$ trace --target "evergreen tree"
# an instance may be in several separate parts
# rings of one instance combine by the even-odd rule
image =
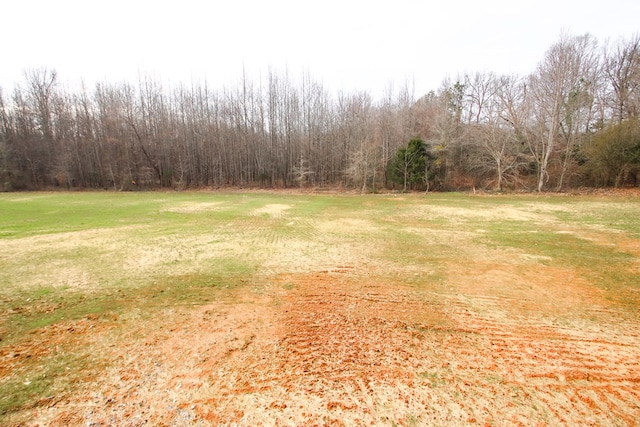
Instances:
[[[403,185],[403,191],[406,191],[408,186],[412,188],[416,185],[424,185],[428,191],[430,181],[433,177],[432,165],[434,157],[428,146],[422,139],[414,138],[408,142],[407,146],[399,148],[395,156],[390,161],[388,167],[388,176],[391,181]]]

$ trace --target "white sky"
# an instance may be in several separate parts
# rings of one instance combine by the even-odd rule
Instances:
[[[173,82],[206,79],[211,86],[234,85],[239,81],[244,66],[249,77],[265,76],[270,66],[279,73],[287,69],[294,79],[306,71],[330,90],[364,90],[379,97],[391,82],[396,88],[408,81],[415,85],[416,96],[438,88],[445,77],[455,77],[458,73],[482,71],[528,75],[563,30],[575,36],[590,32],[602,43],[640,33],[640,0],[540,0],[536,1],[500,0],[421,1],[417,0],[312,0],[147,1],[143,0],[3,0],[0,10],[0,85],[7,94],[16,83],[22,82],[24,69],[44,67],[56,69],[62,83],[75,84],[82,79],[91,86],[98,81],[137,81],[141,72]]]

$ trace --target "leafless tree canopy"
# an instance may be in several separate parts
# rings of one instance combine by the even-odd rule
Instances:
[[[473,73],[443,82],[440,88],[417,98],[408,87],[388,91],[378,100],[363,92],[333,94],[306,73],[299,78],[271,70],[256,81],[242,75],[235,87],[212,88],[207,82],[167,87],[154,78],[144,77],[135,83],[101,83],[92,88],[66,89],[53,69],[26,70],[23,83],[8,92],[0,87],[0,191],[58,187],[115,189],[182,188],[233,186],[274,187],[352,187],[366,192],[392,186],[387,166],[392,158],[414,137],[425,141],[434,155],[432,188],[444,190],[476,188],[499,189],[559,190],[574,186],[605,185],[635,185],[640,168],[640,141],[634,142],[635,130],[624,131],[631,137],[621,145],[612,140],[617,132],[600,133],[614,126],[637,127],[640,104],[640,35],[600,45],[591,35],[573,36],[564,34],[548,50],[532,74],[524,76]],[[603,147],[618,147],[624,168],[616,171],[605,158],[607,150],[593,148],[596,143]],[[601,179],[605,176],[616,176],[615,180]]]

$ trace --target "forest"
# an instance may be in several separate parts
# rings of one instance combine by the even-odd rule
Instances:
[[[640,35],[603,44],[590,34],[580,35],[561,34],[528,76],[500,75],[485,70],[444,79],[440,87],[417,97],[408,83],[375,97],[365,92],[332,92],[306,72],[295,78],[287,71],[270,70],[256,80],[243,73],[234,86],[216,87],[205,81],[167,85],[155,77],[141,76],[137,82],[101,82],[90,88],[84,85],[66,86],[53,68],[25,69],[23,81],[12,88],[0,88],[0,191],[14,191],[44,189],[108,189],[117,190],[215,188],[227,186],[260,188],[336,188],[372,192],[385,189],[416,190],[564,191],[574,188],[638,186],[640,165]]]

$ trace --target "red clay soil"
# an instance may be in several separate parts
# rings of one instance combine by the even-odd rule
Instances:
[[[610,308],[597,308],[588,314],[599,321],[577,319],[561,324],[506,307],[516,302],[510,299],[470,297],[453,292],[430,293],[356,274],[347,265],[337,270],[301,275],[281,276],[265,293],[237,295],[236,299],[200,307],[177,307],[163,311],[155,319],[129,321],[89,319],[50,328],[46,340],[32,340],[28,351],[38,356],[78,333],[92,336],[84,342],[107,367],[102,371],[85,374],[74,390],[37,403],[8,421],[18,425],[84,426],[193,425],[285,426],[444,425],[552,425],[635,426],[640,418],[640,333],[637,322]],[[19,362],[4,363],[25,349],[15,348],[2,353],[3,368],[19,369]]]

